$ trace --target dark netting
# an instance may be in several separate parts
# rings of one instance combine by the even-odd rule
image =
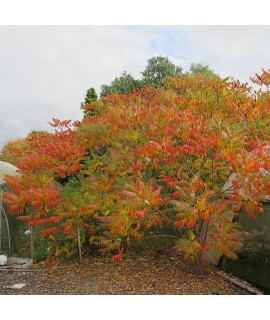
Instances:
[[[26,237],[24,233],[25,231],[25,226],[20,222],[16,219],[16,217],[7,213],[7,208],[3,205],[4,212],[2,212],[2,217],[1,240],[1,246],[0,250],[2,254],[13,255],[18,255],[20,250],[20,248],[23,243],[26,239],[23,238],[27,238]]]
[[[270,294],[270,203],[264,203],[264,213],[256,215],[256,219],[251,219],[246,212],[242,211],[239,217],[239,222],[243,227],[244,231],[249,232],[245,238],[243,249],[236,253],[238,254],[238,260],[233,261],[224,257],[220,260],[219,268],[224,271],[232,274],[247,281],[260,289],[266,294]]]
[[[12,255],[15,256],[20,255],[24,252],[24,255],[30,257],[30,252],[25,248],[30,246],[28,245],[29,241],[29,237],[25,233],[26,228],[25,224],[17,220],[15,216],[8,213],[8,207],[2,203],[1,212],[0,217],[1,215],[1,221],[0,225],[1,227],[0,234],[1,238],[0,245],[0,253],[10,256]],[[0,188],[3,192],[7,191],[7,186],[3,183]]]

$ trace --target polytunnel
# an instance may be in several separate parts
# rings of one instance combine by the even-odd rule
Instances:
[[[12,241],[14,237],[12,236],[11,231],[11,225],[15,231],[17,223],[15,217],[9,217],[7,214],[7,209],[3,203],[3,193],[6,189],[6,183],[4,179],[6,175],[14,176],[19,174],[19,169],[11,164],[6,162],[0,161],[0,254],[10,254],[12,249],[15,245],[15,241]]]

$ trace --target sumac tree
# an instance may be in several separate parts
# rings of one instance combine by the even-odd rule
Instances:
[[[165,88],[145,87],[128,94],[112,94],[99,100],[99,114],[87,116],[80,122],[60,121],[54,119],[55,133],[27,138],[30,150],[25,158],[17,163],[23,173],[21,177],[7,178],[11,191],[5,194],[5,199],[12,211],[17,213],[33,225],[44,224],[43,233],[48,235],[54,243],[55,255],[67,251],[67,243],[80,243],[87,239],[99,246],[102,252],[117,251],[113,259],[118,262],[129,246],[131,239],[139,241],[149,234],[169,228],[176,241],[175,246],[185,257],[198,260],[204,258],[204,253],[210,250],[217,254],[224,254],[231,258],[236,258],[235,251],[241,247],[243,235],[239,225],[232,219],[243,207],[252,218],[263,211],[261,203],[269,193],[269,105],[268,91],[260,89],[255,92],[251,87],[231,78],[223,79],[214,74],[210,78],[206,73],[188,74],[167,78]],[[227,183],[233,172],[235,177],[226,190]],[[26,210],[29,206],[33,209],[30,218]],[[56,187],[56,181],[62,184],[61,188]]]

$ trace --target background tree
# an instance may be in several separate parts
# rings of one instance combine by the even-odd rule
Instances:
[[[148,60],[148,64],[143,72],[142,73],[141,71],[143,84],[147,86],[153,85],[157,88],[163,86],[163,82],[166,78],[170,76],[172,77],[176,75],[180,76],[182,73],[182,68],[173,64],[167,57],[159,56],[155,56],[157,57],[153,57]]]
[[[16,166],[18,160],[25,156],[28,146],[26,139],[17,139],[15,140],[9,141],[3,148],[0,152],[0,160],[10,163]]]
[[[89,116],[97,115],[99,111],[98,110],[98,96],[94,88],[92,86],[91,88],[87,90],[84,102],[82,103],[81,104],[81,109],[83,109],[84,113],[84,117]]]
[[[163,82],[168,76],[182,75],[182,68],[173,64],[167,57],[157,56],[148,60],[148,64],[143,72],[141,72],[142,76],[142,80],[136,79],[130,74],[124,71],[120,77],[116,78],[108,85],[103,84],[101,87],[101,91],[100,96],[105,97],[111,94],[115,93],[122,94],[126,94],[130,93],[134,89],[139,89],[144,86],[148,86],[153,85],[157,88],[163,86]]]
[[[94,102],[98,100],[98,96],[94,88],[92,86],[91,88],[87,90],[85,99],[84,104],[88,104]]]
[[[32,130],[27,136],[26,138],[23,138],[12,140],[6,143],[0,152],[0,160],[3,161],[13,164],[15,166],[17,166],[17,162],[25,157],[26,157],[27,152],[29,151],[29,147],[28,138],[31,139],[32,136],[37,135],[45,135],[45,137],[48,133],[47,131],[37,130]]]
[[[190,69],[190,73],[194,75],[197,75],[199,73],[207,73],[214,74],[214,71],[210,69],[208,65],[205,65],[205,66],[200,63],[196,64],[195,63],[191,63]]]
[[[133,89],[137,89],[141,87],[142,85],[141,81],[139,80],[134,79],[134,78],[131,74],[124,71],[119,78],[116,77],[111,83],[110,85],[102,85],[101,87],[101,91],[100,96],[103,97],[113,93],[123,94],[127,94],[131,92]]]

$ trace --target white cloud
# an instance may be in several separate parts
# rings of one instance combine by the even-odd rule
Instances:
[[[194,50],[195,54],[192,55],[192,59],[202,61],[207,64],[219,74],[223,76],[232,76],[242,81],[248,81],[250,76],[254,76],[255,72],[260,72],[262,68],[268,69],[270,66],[269,58],[270,52],[270,26],[205,26],[195,27],[186,28],[190,42],[190,50]]]
[[[1,71],[0,86],[0,105],[1,109],[0,122],[0,147],[9,139],[26,135],[32,129],[47,129],[46,121],[50,121],[52,117],[77,120],[82,118],[80,105],[88,88],[94,86],[98,92],[101,85],[109,82],[125,70],[135,73],[140,69],[142,62],[146,60],[147,51],[144,45],[144,36],[126,28],[118,27],[105,27],[39,26],[31,27],[27,26],[19,27],[0,26],[0,67]],[[16,126],[13,119],[18,119]]]

